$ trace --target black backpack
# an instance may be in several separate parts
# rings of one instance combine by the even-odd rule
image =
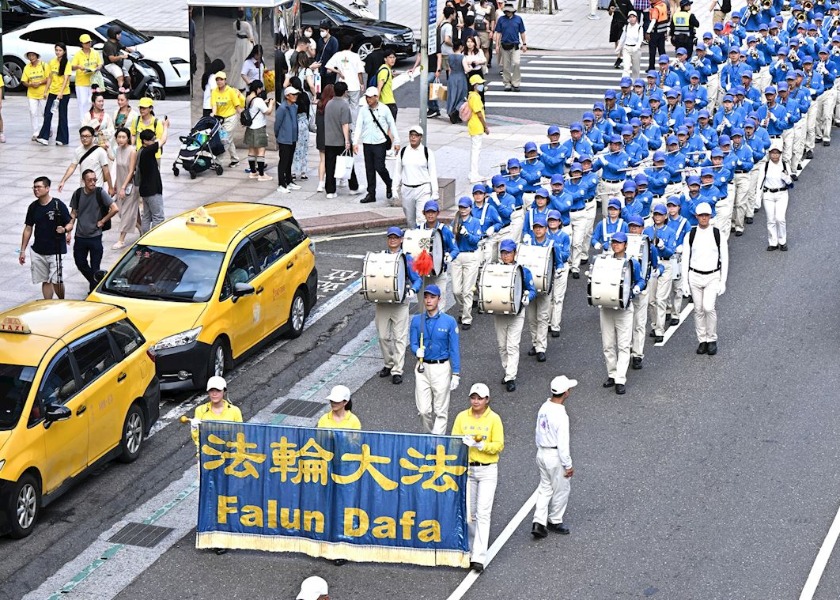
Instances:
[[[99,220],[103,219],[109,212],[109,206],[105,205],[101,187],[97,186],[96,189],[96,199],[99,206]],[[78,188],[73,194],[70,202],[78,205],[80,199],[82,188]],[[111,219],[105,222],[101,228],[103,232],[111,229]]]
[[[253,124],[254,116],[251,112],[250,107],[253,100],[247,104],[244,110],[241,111],[240,115],[240,121],[241,125],[245,127],[249,127]]]

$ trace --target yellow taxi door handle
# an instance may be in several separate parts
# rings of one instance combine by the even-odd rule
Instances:
[[[291,262],[286,265],[286,269],[288,270],[294,267],[294,262]]]
[[[264,287],[262,285],[255,290],[255,294],[259,295],[260,294],[264,291]]]
[[[119,382],[121,382],[126,379],[127,376],[125,372],[123,372],[119,374],[117,380]]]
[[[76,411],[76,415],[78,416],[82,414],[86,411],[86,405],[81,405]]]

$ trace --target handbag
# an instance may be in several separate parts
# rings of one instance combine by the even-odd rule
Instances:
[[[336,160],[334,172],[334,176],[336,180],[348,178],[351,176],[354,162],[354,157],[346,149],[342,154],[336,157]]]
[[[440,90],[442,86],[442,84],[439,79],[440,78],[435,78],[433,82],[429,84],[429,88],[428,97],[431,100],[435,100],[439,99],[438,96]]]
[[[390,150],[392,147],[392,141],[387,132],[383,128],[377,120],[373,109],[369,109],[373,120],[376,125],[386,138],[385,145],[386,143],[386,150]]]
[[[92,74],[90,82],[91,84],[90,88],[97,88],[104,92],[105,88],[104,78],[100,70],[98,70]]]

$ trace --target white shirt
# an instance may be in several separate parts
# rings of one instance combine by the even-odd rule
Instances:
[[[340,73],[340,80],[346,83],[350,92],[361,91],[361,84],[359,80],[359,74],[365,74],[365,69],[364,64],[358,54],[349,50],[345,50],[336,53],[330,59],[325,66],[329,69],[334,69]]]
[[[693,244],[689,243],[691,233],[689,232],[684,243],[683,278],[688,281],[689,269],[707,272],[716,271],[718,263],[718,252],[713,232],[714,227],[710,225],[704,229],[697,226]],[[721,236],[720,245],[720,270],[721,284],[726,285],[728,267],[728,248],[726,239]]]
[[[537,419],[535,437],[537,448],[557,448],[562,465],[566,469],[572,468],[572,460],[570,454],[570,448],[569,421],[565,406],[547,399],[540,408]]]
[[[255,97],[250,103],[249,107],[253,120],[251,126],[248,128],[255,130],[266,126],[266,118],[265,114],[269,111],[267,104],[261,97]]]
[[[423,145],[419,144],[415,150],[410,145],[400,150],[397,156],[397,163],[394,176],[394,187],[398,188],[401,183],[407,186],[414,187],[424,184],[431,184],[431,190],[430,199],[439,199],[439,193],[435,157],[433,150],[428,150],[428,165],[426,158]]]
[[[644,35],[643,26],[640,22],[634,25],[627,23],[623,31],[621,40],[619,41],[619,45],[623,45],[626,47],[638,47],[641,43]]]
[[[784,172],[784,167],[781,159],[777,162],[768,159],[766,166],[766,175],[762,184],[762,188],[777,189],[784,188],[791,183],[790,175]]]

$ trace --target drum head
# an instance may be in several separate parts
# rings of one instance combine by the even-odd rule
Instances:
[[[407,290],[407,260],[404,252],[399,252],[399,258],[396,262],[395,283],[396,281],[395,296],[398,302],[402,302],[406,296]]]
[[[630,294],[632,286],[631,283],[631,272],[629,260],[625,259],[622,269],[621,284],[619,292],[620,300],[620,308],[627,308],[630,304]]]
[[[522,308],[523,284],[523,271],[521,266],[517,265],[515,269],[512,282],[513,294],[512,301],[515,314],[519,314]]]
[[[434,268],[434,275],[438,276],[443,274],[444,266],[444,251],[443,236],[439,230],[436,229],[431,232],[431,248],[430,252],[432,256]]]

